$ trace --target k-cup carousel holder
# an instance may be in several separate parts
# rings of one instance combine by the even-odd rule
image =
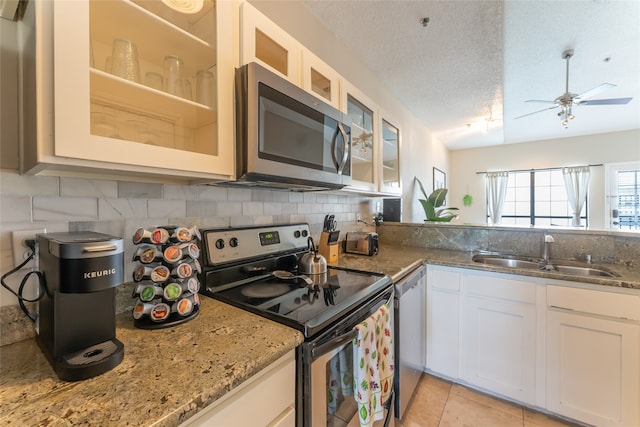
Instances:
[[[200,303],[198,274],[201,270],[199,259],[201,235],[197,227],[162,226],[151,229],[140,228],[135,232],[132,240],[136,248],[132,261],[137,263],[133,275],[135,284],[132,297],[137,299],[132,314],[135,326],[142,329],[157,329],[171,327],[191,320],[198,315]]]

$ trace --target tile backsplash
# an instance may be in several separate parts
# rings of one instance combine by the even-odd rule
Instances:
[[[371,227],[355,221],[358,215],[365,219],[370,218],[375,210],[375,198],[342,192],[314,192],[302,193],[260,189],[231,188],[212,186],[193,186],[45,176],[25,176],[9,171],[1,171],[0,176],[0,270],[3,274],[13,268],[11,232],[17,230],[45,229],[49,232],[89,230],[122,237],[125,245],[126,281],[130,279],[135,264],[131,260],[134,248],[131,239],[136,228],[171,224],[206,228],[305,222],[309,224],[314,238],[319,237],[325,214],[334,214],[340,231],[367,230]],[[29,320],[19,309],[16,298],[3,288],[0,292],[0,344],[6,344],[33,336],[33,329]],[[17,289],[23,274],[21,272],[5,280],[13,289]],[[35,285],[27,285],[27,295],[35,293]],[[119,295],[118,306],[122,306],[125,298]]]

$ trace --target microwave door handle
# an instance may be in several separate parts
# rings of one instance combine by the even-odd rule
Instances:
[[[347,135],[342,123],[338,123],[338,125],[333,137],[333,151],[334,161],[336,162],[337,170],[338,174],[341,175],[346,165],[348,158]],[[342,136],[342,140],[343,154],[342,159],[338,163],[338,146],[337,142],[338,132]]]
[[[346,343],[353,340],[357,336],[358,332],[355,328],[341,335],[337,336],[333,338],[327,342],[316,346],[314,345],[311,349],[311,358],[313,362],[323,355],[333,350],[342,346]]]

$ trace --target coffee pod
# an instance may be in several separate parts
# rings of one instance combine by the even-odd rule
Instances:
[[[164,293],[162,288],[158,286],[151,284],[142,284],[137,286],[137,294],[140,300],[144,302],[149,302],[153,300],[158,296],[162,296]]]
[[[154,304],[149,313],[149,316],[152,321],[159,322],[167,319],[171,312],[171,309],[168,304],[164,303]]]
[[[149,230],[142,228],[138,228],[134,234],[133,239],[133,243],[137,245],[141,243],[162,244],[166,243],[169,239],[169,235],[168,231],[162,228],[157,228],[153,230]]]
[[[170,238],[173,241],[182,243],[189,242],[194,239],[200,240],[201,238],[200,232],[196,226],[195,226],[190,229],[185,227],[177,227],[174,231]]]
[[[190,277],[194,271],[201,273],[201,266],[198,260],[194,259],[189,261],[183,261],[174,267],[171,271],[171,276],[178,277],[182,279]]]
[[[137,320],[141,318],[145,315],[150,313],[152,308],[154,304],[145,303],[140,301],[134,306],[132,313],[133,318]]]
[[[174,303],[171,308],[172,312],[178,313],[181,316],[187,316],[192,313],[194,308],[200,304],[199,294],[194,294],[187,297],[183,297]]]
[[[134,254],[132,260],[135,261],[137,260],[144,264],[149,264],[159,260],[163,259],[163,252],[158,250],[155,246],[147,245],[143,245],[138,248]]]
[[[188,278],[177,281],[174,283],[178,283],[181,287],[183,293],[187,293],[187,292],[195,294],[199,292],[200,288],[200,283],[196,277],[188,277]]]
[[[168,280],[171,274],[170,270],[166,266],[162,265],[158,265],[154,267],[147,265],[138,265],[135,269],[133,273],[133,281],[138,282],[147,279],[157,283],[162,283]]]
[[[167,247],[163,252],[163,257],[166,262],[171,263],[175,263],[186,257],[193,259],[197,259],[199,255],[199,250],[198,246],[194,243],[185,243],[181,245],[175,245]]]
[[[182,287],[177,283],[169,283],[164,287],[163,294],[165,299],[169,301],[174,301],[178,299],[182,294]]]
[[[173,304],[172,308],[172,312],[176,312],[181,316],[186,316],[190,314],[193,310],[194,305],[193,305],[192,301],[188,298],[183,298]]]

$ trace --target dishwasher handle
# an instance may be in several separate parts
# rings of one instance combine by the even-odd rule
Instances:
[[[406,277],[402,279],[395,285],[396,295],[396,299],[399,299],[403,294],[416,287],[420,284],[420,281],[425,274],[425,270],[424,266],[422,266],[415,270]]]

